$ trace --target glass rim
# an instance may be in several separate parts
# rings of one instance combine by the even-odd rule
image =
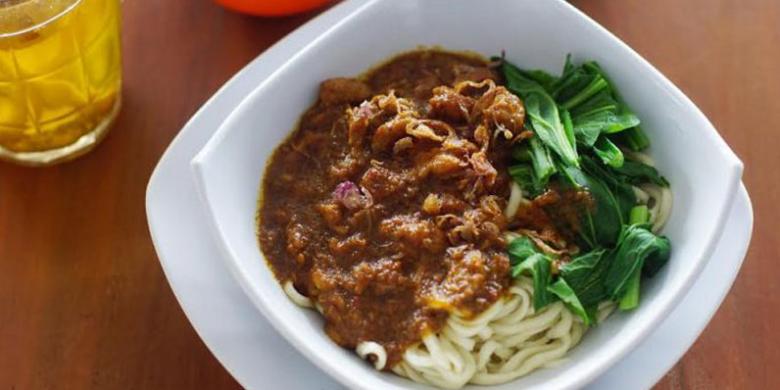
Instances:
[[[55,21],[61,18],[70,12],[83,1],[81,0],[73,0],[63,8],[63,9],[40,22],[33,24],[30,26],[11,32],[6,33],[0,32],[0,39],[9,38],[26,34],[33,31],[38,30]],[[11,5],[10,7],[19,6],[25,3],[25,0],[20,3]],[[0,14],[2,14],[3,10],[0,10]]]

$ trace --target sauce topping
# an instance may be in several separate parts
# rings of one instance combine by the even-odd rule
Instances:
[[[263,184],[259,214],[259,242],[278,280],[291,280],[298,291],[312,299],[324,316],[326,333],[340,345],[351,349],[364,340],[383,344],[388,354],[387,370],[400,360],[405,347],[420,341],[425,333],[439,330],[451,311],[467,316],[479,314],[503,295],[510,281],[509,264],[503,232],[509,227],[503,212],[509,193],[509,177],[506,173],[512,142],[528,136],[523,127],[525,110],[520,100],[501,86],[498,75],[481,59],[465,55],[426,50],[402,54],[359,78],[336,78],[322,82],[317,103],[305,112],[295,132],[276,150],[268,166]]]

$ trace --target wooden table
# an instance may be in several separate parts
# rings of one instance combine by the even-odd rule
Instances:
[[[132,0],[124,2],[124,28],[125,102],[117,124],[100,148],[75,162],[40,170],[0,164],[0,389],[94,388],[99,389],[218,389],[239,387],[201,343],[177,304],[161,271],[148,233],[144,209],[144,191],[153,166],[184,123],[221,84],[263,50],[314,15],[275,19],[252,18],[227,12],[204,0]],[[780,214],[780,2],[773,0],[668,0],[640,1],[581,0],[574,3],[643,54],[698,104],[745,163],[745,180],[755,208],[755,229],[749,254],[733,289],[711,324],[684,358],[658,385],[658,389],[768,388],[780,386],[780,333],[773,327],[780,322],[780,285],[775,267],[780,258],[780,241],[773,227]]]

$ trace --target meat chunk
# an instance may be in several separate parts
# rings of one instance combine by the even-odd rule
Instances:
[[[476,175],[483,178],[484,180],[483,184],[487,186],[492,186],[495,182],[498,173],[489,160],[485,152],[481,151],[471,155],[469,162]]]
[[[302,263],[304,260],[304,252],[309,243],[309,238],[311,234],[311,230],[299,223],[292,223],[287,227],[286,232],[287,251],[290,256],[296,259],[297,263]]]
[[[503,240],[501,233],[506,227],[507,223],[502,211],[502,206],[496,196],[485,196],[479,199],[479,207],[466,210],[460,218],[439,219],[439,225],[448,229],[447,234],[451,243],[474,243],[486,247],[493,245],[501,247]]]
[[[448,128],[449,126],[442,122],[432,121],[416,121],[407,126],[407,134],[417,139],[426,140],[440,143],[444,141],[445,136],[437,133],[432,126],[439,127],[444,127],[445,132],[449,133]]]
[[[354,292],[359,295],[363,294],[367,289],[377,295],[382,295],[395,290],[408,283],[408,277],[404,276],[402,272],[402,262],[384,258],[373,262],[363,262],[355,266],[352,270],[352,275],[355,280]]]
[[[479,150],[479,149],[475,144],[468,140],[463,138],[453,137],[448,137],[442,144],[442,149],[447,152],[460,158],[466,158],[471,154]]]
[[[319,98],[321,102],[327,105],[332,105],[350,103],[358,103],[371,97],[371,91],[370,87],[360,80],[352,78],[332,78],[322,82],[320,86]]]
[[[404,252],[411,253],[417,253],[421,247],[433,253],[443,250],[445,243],[445,235],[431,220],[421,219],[416,215],[398,215],[382,221],[379,228],[380,233],[385,237],[392,239],[404,246]]]
[[[522,130],[524,125],[525,113],[522,101],[516,96],[503,87],[496,87],[489,93],[485,93],[476,106],[483,106],[482,112],[485,125],[496,130],[506,130],[514,135],[518,135]]]
[[[428,214],[433,215],[440,214],[443,202],[441,196],[431,193],[425,199],[422,206],[422,210]]]
[[[424,178],[432,174],[432,175],[440,177],[445,177],[454,175],[458,173],[462,173],[468,164],[452,154],[444,152],[440,152],[438,153],[423,155],[418,159],[417,168],[417,174],[419,178]]]
[[[358,233],[341,240],[332,237],[329,242],[329,248],[332,253],[340,258],[348,257],[365,249],[367,242],[360,233]]]
[[[335,161],[329,168],[328,172],[331,178],[342,181],[352,176],[361,170],[367,163],[365,156],[362,154],[348,153],[339,161]]]
[[[406,129],[409,123],[409,119],[400,119],[396,118],[385,123],[379,126],[372,137],[371,143],[373,151],[382,151],[387,149],[397,141],[406,135]]]
[[[432,300],[444,307],[458,307],[466,315],[477,314],[468,309],[474,305],[484,305],[479,295],[480,291],[489,290],[500,291],[502,282],[507,276],[509,272],[509,260],[507,254],[500,252],[492,252],[488,253],[474,249],[470,246],[465,245],[457,247],[449,248],[444,261],[448,269],[448,273],[442,283],[434,287],[430,293]]]
[[[395,143],[393,147],[393,153],[395,154],[399,154],[405,151],[410,149],[414,146],[414,142],[412,138],[410,137],[404,137],[395,142]]]
[[[378,108],[366,100],[358,106],[347,111],[348,135],[348,141],[350,146],[354,148],[358,147],[362,144],[368,129],[370,122],[378,113]]]
[[[376,201],[380,201],[397,192],[405,185],[406,181],[405,173],[392,171],[380,165],[376,164],[366,170],[360,181],[360,185],[368,190]]]
[[[348,230],[348,226],[345,225],[342,220],[343,216],[341,211],[341,207],[333,200],[329,200],[329,201],[317,204],[315,208],[319,213],[325,222],[326,226],[333,231],[339,234],[346,234]]]
[[[431,109],[430,114],[435,117],[445,120],[457,122],[468,122],[470,119],[470,113],[475,103],[474,99],[460,94],[451,88],[447,87],[438,87],[434,89],[434,95],[429,101]]]
[[[429,142],[442,143],[448,135],[454,134],[454,130],[447,124],[443,122],[434,120],[422,120],[412,117],[397,117],[379,126],[372,138],[372,151],[383,151],[407,135],[415,139]]]
[[[423,211],[430,215],[436,215],[446,213],[461,213],[467,206],[466,202],[450,194],[438,194],[430,193],[425,199],[422,206]]]
[[[411,100],[397,97],[391,90],[388,94],[375,96],[370,100],[364,101],[357,107],[347,109],[348,141],[353,150],[359,149],[365,139],[370,135],[372,151],[382,151],[388,148],[405,135],[409,129],[413,128],[421,122],[418,118],[420,114]]]

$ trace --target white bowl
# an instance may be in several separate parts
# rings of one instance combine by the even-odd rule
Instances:
[[[741,178],[742,165],[698,108],[658,71],[618,39],[564,1],[500,0],[489,3],[465,0],[369,1],[300,51],[262,83],[231,114],[191,163],[200,193],[227,264],[246,293],[274,327],[316,365],[349,387],[369,389],[421,386],[397,376],[376,371],[351,352],[339,347],[324,334],[319,313],[299,308],[288,299],[276,281],[257,245],[255,220],[258,192],[266,163],[275,147],[290,133],[303,111],[315,101],[319,82],[329,77],[354,75],[399,52],[422,45],[474,51],[490,56],[505,50],[508,59],[524,68],[541,68],[558,74],[566,53],[572,53],[575,60],[593,59],[599,62],[640,117],[653,145],[649,151],[674,190],[674,209],[664,232],[674,244],[671,261],[656,277],[643,284],[641,306],[631,313],[619,313],[588,333],[563,364],[494,388],[573,388],[585,385],[621,358],[653,330],[683,296],[710,257]]]

